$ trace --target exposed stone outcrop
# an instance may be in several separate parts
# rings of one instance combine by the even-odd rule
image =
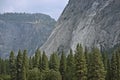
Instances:
[[[35,50],[41,46],[47,39],[51,33],[55,26],[54,26],[56,22],[56,21],[49,16],[48,15],[40,14],[33,14],[17,13],[6,13],[4,14],[0,14],[0,57],[8,57],[9,54],[11,50],[15,51],[16,55],[18,53],[16,52],[20,49],[22,50],[27,49],[29,54],[30,55],[34,54]]]
[[[111,48],[120,43],[120,0],[70,0],[67,5],[62,14],[57,22],[56,27],[47,41],[41,48],[43,50],[49,55],[50,54],[54,51],[65,49],[64,50],[66,53],[71,47],[74,51],[77,44],[77,43],[81,43],[82,45],[87,47],[90,48],[94,46],[96,46],[101,49],[107,49]]]

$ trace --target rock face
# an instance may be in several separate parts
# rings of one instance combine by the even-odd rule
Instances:
[[[70,0],[67,5],[59,19],[56,25],[56,27],[47,41],[41,48],[43,50],[48,54],[50,54],[54,51],[60,51],[63,49],[66,53],[71,47],[74,51],[77,44],[77,43],[81,43],[85,48],[85,46],[89,48],[90,48],[94,46],[98,47],[98,48],[106,50],[107,49],[111,48],[120,43],[120,0]]]
[[[14,50],[17,54],[17,52],[19,49],[24,50],[22,49],[27,49],[29,53],[29,55],[32,55],[36,49],[42,45],[47,39],[51,33],[55,26],[54,26],[56,22],[56,21],[49,16],[48,15],[40,14],[33,14],[17,13],[6,13],[4,14],[0,14],[0,55],[1,57],[5,57],[8,56],[9,52],[12,50]]]

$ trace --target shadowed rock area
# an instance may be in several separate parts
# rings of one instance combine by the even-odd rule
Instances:
[[[56,21],[49,16],[48,15],[40,14],[35,14],[19,13],[6,13],[4,14],[0,14],[0,56],[3,57],[7,57],[9,54],[11,50],[15,51],[16,55],[18,53],[16,52],[20,49],[22,50],[27,49],[29,54],[30,55],[34,54],[35,50],[41,46],[47,39],[51,33],[52,31],[55,27],[54,24],[55,26]]]

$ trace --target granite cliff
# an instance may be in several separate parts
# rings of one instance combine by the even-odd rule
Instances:
[[[16,52],[20,49],[22,50],[27,49],[29,54],[30,55],[34,54],[34,51],[42,45],[47,39],[51,33],[54,28],[55,28],[54,24],[55,26],[56,21],[49,16],[48,15],[40,14],[35,14],[19,13],[7,13],[3,14],[0,14],[0,56],[3,57],[7,57],[11,50],[15,51],[16,55],[18,53]]]
[[[47,41],[40,49],[44,51],[49,55],[54,51],[59,51],[63,50],[67,53],[70,48],[74,50],[75,50],[76,45],[80,42],[83,46],[84,47],[90,48],[95,46],[102,50],[107,50],[111,48],[112,48],[120,43],[120,0],[69,0],[69,1],[63,12],[57,22],[56,27],[50,36]]]

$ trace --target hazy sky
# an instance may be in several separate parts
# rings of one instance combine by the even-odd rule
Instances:
[[[59,17],[67,3],[68,3],[68,0],[0,0],[0,13],[9,12],[19,12],[34,13],[42,13],[47,14],[56,19]]]

